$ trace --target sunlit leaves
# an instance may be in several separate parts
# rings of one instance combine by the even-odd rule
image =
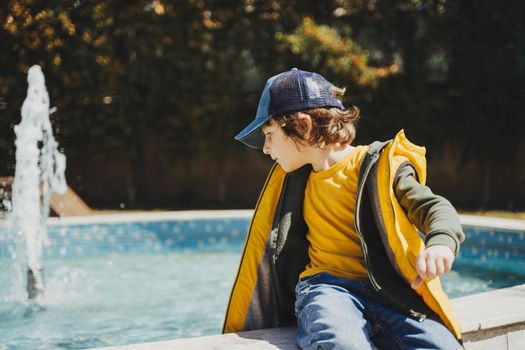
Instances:
[[[314,66],[332,70],[335,74],[340,75],[354,81],[358,86],[368,87],[369,86],[376,86],[381,78],[384,78],[398,71],[398,65],[393,62],[390,66],[380,67],[373,67],[368,64],[368,53],[357,43],[351,38],[343,38],[338,31],[327,25],[319,25],[310,17],[305,17],[302,22],[293,33],[289,34],[278,33],[277,38],[289,49],[295,54],[300,56],[304,61],[308,61]]]

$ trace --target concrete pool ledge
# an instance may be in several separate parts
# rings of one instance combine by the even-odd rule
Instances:
[[[181,221],[205,219],[237,219],[241,218],[248,219],[253,215],[253,210],[248,209],[244,210],[198,210],[176,211],[143,212],[115,214],[101,214],[72,217],[54,217],[48,219],[48,225],[76,224],[116,223],[137,222],[166,221]]]
[[[498,229],[502,229],[516,231],[525,232],[525,220],[521,220],[504,218],[491,217],[487,217],[468,215],[459,215],[461,224],[464,226],[472,226],[489,228]]]
[[[525,342],[525,284],[516,286],[453,299],[452,303],[462,326],[466,350],[520,350],[524,348]],[[228,334],[191,338],[187,338],[168,341],[120,346],[98,349],[113,350],[182,350],[227,349],[294,350],[298,349],[295,343],[295,327],[289,327]]]
[[[57,225],[66,225],[108,223],[143,222],[158,221],[179,221],[206,219],[251,219],[253,213],[252,209],[229,210],[194,210],[172,211],[152,211],[102,214],[97,214],[81,216],[61,217],[49,217],[47,223],[52,226]],[[502,229],[525,232],[525,220],[491,217],[486,217],[470,215],[459,215],[461,224],[467,226],[473,226],[498,229]],[[0,220],[0,227],[7,225],[7,220]]]
[[[453,305],[462,326],[466,349],[485,349],[489,350],[510,349],[523,349],[525,344],[525,284],[521,285],[477,294],[458,298],[452,300]]]

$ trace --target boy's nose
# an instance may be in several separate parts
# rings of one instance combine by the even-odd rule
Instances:
[[[263,153],[266,154],[270,154],[270,149],[267,145],[267,144],[266,140],[263,146]]]

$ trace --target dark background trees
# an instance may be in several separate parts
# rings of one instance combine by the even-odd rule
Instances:
[[[403,127],[411,141],[428,147],[429,185],[463,209],[494,208],[512,210],[525,209],[525,117],[521,104],[525,97],[525,5],[524,1],[410,0],[384,1],[360,0],[304,1],[151,1],[51,1],[15,0],[1,2],[0,14],[0,175],[14,174],[14,135],[12,126],[20,122],[20,107],[27,92],[26,71],[32,64],[41,64],[55,113],[51,116],[56,136],[68,159],[67,177],[69,185],[95,208],[224,208],[253,207],[271,161],[233,141],[234,134],[253,118],[261,88],[268,77],[292,67],[318,71],[336,84],[347,87],[345,103],[358,105],[362,112],[356,144],[390,138]]]

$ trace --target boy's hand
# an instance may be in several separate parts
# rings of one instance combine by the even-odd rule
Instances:
[[[454,259],[454,255],[452,251],[448,246],[442,245],[434,245],[427,248],[417,256],[416,267],[417,275],[411,285],[414,290],[422,285],[424,280],[431,279],[442,275],[451,269]]]

